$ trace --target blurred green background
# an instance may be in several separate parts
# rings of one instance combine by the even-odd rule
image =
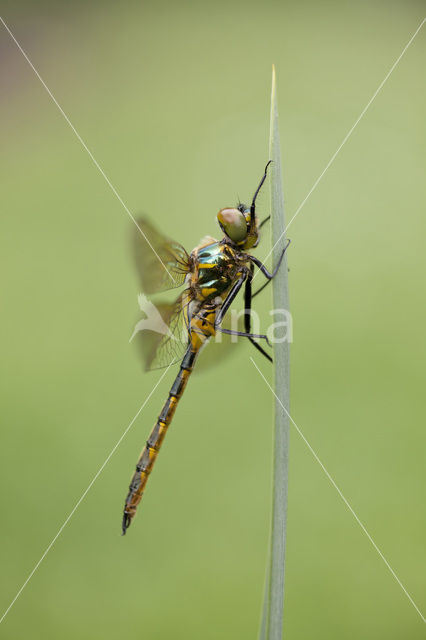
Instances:
[[[3,17],[130,210],[148,212],[159,227],[191,249],[204,234],[218,234],[214,216],[220,207],[251,196],[267,158],[271,63],[277,67],[287,218],[291,217],[425,15],[421,2],[231,2],[3,3]],[[2,614],[159,378],[160,372],[144,374],[128,340],[138,315],[138,285],[128,246],[129,218],[4,28],[1,27],[1,292],[1,610]],[[425,219],[425,26],[290,228],[290,291],[294,328],[291,414],[420,608],[424,607],[424,493]],[[244,344],[221,365],[194,376],[181,403],[139,513],[126,539],[119,536],[122,505],[135,461],[167,393],[175,371],[166,376],[2,624],[0,636],[6,638],[115,638],[256,639],[261,606],[270,514],[272,396],[248,359],[252,354],[267,376],[269,364]],[[421,619],[295,431],[291,435],[285,613],[285,638],[415,639],[425,637]],[[271,299],[266,293],[257,299],[266,318]],[[263,258],[269,246],[267,238],[256,254]]]

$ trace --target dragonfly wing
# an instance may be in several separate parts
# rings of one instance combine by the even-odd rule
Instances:
[[[141,306],[147,317],[137,323],[132,338],[136,343],[144,361],[146,370],[162,368],[174,363],[181,361],[188,345],[188,332],[185,319],[185,307],[188,302],[188,294],[184,291],[174,303],[158,303],[154,305],[148,301],[146,307]]]
[[[133,228],[133,245],[137,270],[139,275],[143,291],[149,294],[175,288],[182,285],[189,270],[189,256],[183,246],[169,239],[156,230],[146,218],[138,218]]]

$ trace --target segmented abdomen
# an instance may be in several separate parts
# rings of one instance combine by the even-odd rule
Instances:
[[[138,505],[141,500],[149,475],[151,472],[168,428],[171,422],[179,400],[184,390],[194,365],[195,359],[198,353],[191,347],[189,347],[184,357],[178,374],[170,390],[168,398],[139,458],[136,469],[129,487],[129,491],[125,503],[122,526],[123,536],[135,515]]]

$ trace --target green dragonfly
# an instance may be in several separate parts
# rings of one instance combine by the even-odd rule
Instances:
[[[188,254],[183,246],[164,237],[145,218],[137,221],[139,229],[134,240],[137,267],[140,275],[142,288],[146,294],[150,294],[185,285],[184,290],[173,304],[157,306],[167,328],[164,332],[152,333],[145,354],[147,369],[169,366],[173,362],[181,361],[179,371],[164,405],[138,460],[125,503],[121,532],[125,534],[133,519],[167,431],[201,349],[218,331],[245,337],[269,360],[273,360],[257,340],[268,341],[266,335],[251,333],[251,300],[274,278],[282,262],[289,240],[285,245],[273,271],[269,272],[265,265],[247,251],[259,245],[260,229],[270,216],[260,223],[256,215],[256,199],[266,179],[269,161],[249,207],[241,203],[234,208],[222,208],[217,215],[217,220],[224,235],[220,242],[210,237],[205,238]],[[222,327],[223,319],[230,306],[243,286],[245,307],[243,332]],[[255,266],[266,276],[266,281],[256,292],[252,293],[252,282]]]

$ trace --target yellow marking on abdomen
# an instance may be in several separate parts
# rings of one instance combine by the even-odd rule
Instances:
[[[124,534],[136,512],[137,507],[141,500],[148,478],[152,470],[168,428],[171,422],[181,396],[188,381],[197,352],[197,349],[193,349],[188,360],[190,368],[185,368],[186,356],[183,361],[179,372],[169,393],[168,399],[164,405],[161,413],[141,453],[129,487],[129,491],[125,503],[123,523],[123,532]]]

